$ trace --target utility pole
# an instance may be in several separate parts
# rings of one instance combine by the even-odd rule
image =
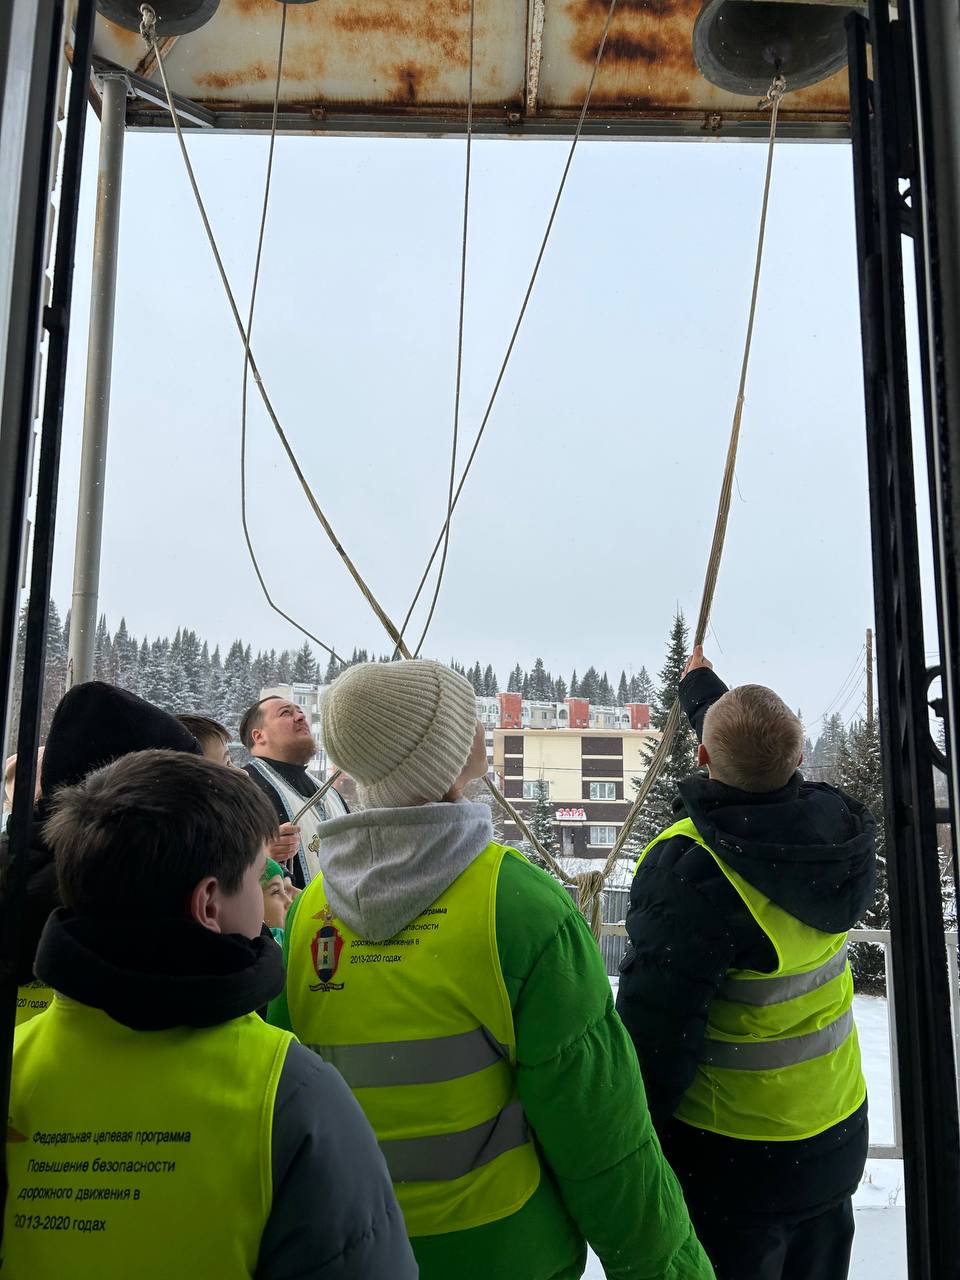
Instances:
[[[873,648],[873,632],[871,628],[866,629],[866,675],[867,697],[867,723],[868,729],[872,729],[874,721],[874,671]]]

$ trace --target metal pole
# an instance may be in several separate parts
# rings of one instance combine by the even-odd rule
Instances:
[[[872,729],[874,717],[874,673],[873,650],[873,632],[869,627],[866,632],[866,672],[867,694],[867,727]]]
[[[111,383],[124,135],[128,86],[123,75],[104,76],[100,143],[81,462],[72,603],[68,651],[67,688],[93,678],[103,520],[103,501]]]
[[[916,201],[923,250],[919,257],[918,297],[923,310],[921,330],[928,338],[922,348],[924,393],[936,571],[947,773],[951,801],[954,891],[960,902],[960,871],[957,854],[956,808],[960,799],[960,449],[960,0],[942,0],[925,6],[916,0],[904,0],[903,9],[908,21],[918,139]]]

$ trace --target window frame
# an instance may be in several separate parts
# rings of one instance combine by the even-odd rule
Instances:
[[[529,801],[535,801],[539,798],[535,790],[542,781],[546,789],[545,799],[550,801],[550,781],[545,779],[538,778],[533,780],[526,779],[522,781],[522,792],[521,799]],[[529,795],[528,788],[530,789]]]

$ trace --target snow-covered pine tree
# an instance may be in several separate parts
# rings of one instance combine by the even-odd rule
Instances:
[[[881,752],[878,723],[875,717],[871,725],[864,721],[855,722],[839,743],[834,769],[835,785],[868,806],[876,821],[876,889],[873,904],[856,925],[861,928],[889,929],[889,908]],[[868,943],[851,943],[849,949],[850,963],[857,989],[876,993],[885,990],[885,965],[882,945]]]
[[[558,676],[554,683],[553,696],[553,700],[559,703],[565,701],[568,695],[567,686],[562,676]]]
[[[207,690],[206,695],[206,707],[209,714],[214,718],[222,722],[227,723],[227,710],[224,705],[224,682],[222,661],[219,646],[217,644],[210,658]]]
[[[649,794],[631,835],[638,852],[662,830],[673,823],[673,802],[677,792],[677,783],[695,770],[697,741],[685,717],[681,717],[672,752],[663,771]],[[689,630],[679,609],[672,623],[665,662],[659,674],[660,684],[651,704],[651,721],[654,728],[662,731],[678,693],[682,673],[688,656]],[[636,777],[632,780],[635,791],[640,787],[641,779]]]
[[[542,658],[537,657],[529,677],[529,697],[536,701],[552,701],[553,687],[553,682],[545,668]]]
[[[508,681],[507,692],[514,692],[518,693],[522,691],[524,676],[524,672],[518,663],[511,672]]]
[[[207,681],[201,658],[201,645],[196,632],[184,627],[181,638],[181,658],[183,677],[183,708],[188,712],[201,709],[204,702]]]
[[[286,685],[291,684],[293,664],[293,659],[289,650],[284,649],[279,656],[278,662],[276,683],[280,685]]]
[[[631,700],[630,696],[629,685],[625,672],[622,670],[618,686],[616,698],[616,702],[618,706],[623,707]]]
[[[554,813],[549,800],[549,790],[544,778],[539,778],[536,783],[534,804],[527,819],[531,832],[545,850],[557,857],[558,847],[554,822]],[[536,865],[546,870],[545,863],[539,857],[531,845],[522,841],[522,851]]]
[[[317,665],[310,642],[305,640],[297,652],[293,666],[292,677],[294,682],[303,683],[317,683]]]
[[[599,703],[600,678],[595,668],[591,665],[584,674],[579,683],[579,697],[585,699],[592,704]]]
[[[253,660],[251,668],[251,682],[257,692],[256,697],[260,697],[263,689],[271,686],[274,682],[271,678],[271,666],[270,655],[263,651],[259,651]]]
[[[524,700],[528,700],[530,697],[530,686],[531,682],[529,673],[524,672],[520,692]]]
[[[598,683],[598,701],[600,705],[609,706],[615,705],[615,696],[606,671],[605,670]]]
[[[167,651],[168,694],[166,704],[159,704],[172,713],[190,712],[195,709],[188,703],[189,695],[183,659],[183,631],[179,627]]]
[[[45,738],[57,706],[65,691],[67,670],[67,640],[62,628],[57,608],[52,599],[48,602],[47,621],[47,635],[45,655],[43,699],[40,729],[41,741]]]
[[[334,680],[341,670],[341,665],[337,659],[331,654],[328,661],[323,680],[324,684],[329,684]]]
[[[143,696],[149,701],[165,709],[169,707],[172,701],[167,659],[170,644],[168,640],[157,637],[151,646],[149,662],[142,680]]]
[[[112,682],[113,669],[112,641],[107,625],[106,614],[99,616],[95,636],[94,669],[94,678],[101,681]]]
[[[485,696],[496,696],[499,692],[499,685],[492,664],[488,664],[484,672],[483,680],[484,686],[483,691]]]
[[[236,639],[231,645],[224,663],[223,672],[224,693],[223,698],[223,707],[225,722],[231,727],[238,724],[243,715],[257,698],[259,691],[254,692],[252,686],[249,657],[241,641]]]
[[[139,693],[139,648],[130,635],[124,617],[121,617],[121,621],[112,641],[112,682],[129,692]]]
[[[143,692],[149,669],[150,663],[150,643],[145,635],[139,647],[138,658],[137,692],[142,696],[145,696]]]
[[[805,771],[811,780],[828,782],[834,785],[840,755],[846,740],[846,728],[840,713],[834,713],[825,721],[810,758],[810,767]]]
[[[575,698],[580,696],[580,686],[575,668],[572,672],[568,690],[568,697]]]
[[[636,698],[633,700],[641,704],[650,704],[654,694],[654,687],[653,682],[645,666],[641,666],[640,672],[636,675]]]

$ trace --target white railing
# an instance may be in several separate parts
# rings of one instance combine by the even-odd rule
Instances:
[[[869,1149],[870,1158],[902,1159],[902,1126],[894,993],[890,947],[891,935],[889,930],[858,929],[849,931],[849,942],[866,942],[880,944],[884,950],[887,1003],[887,1021],[889,1044],[889,1062],[893,1119],[893,1142],[889,1144],[872,1144]],[[960,1103],[960,979],[957,955],[958,931],[945,932],[955,1066],[958,1078],[958,1103]],[[601,936],[626,936],[625,923],[602,924]]]

